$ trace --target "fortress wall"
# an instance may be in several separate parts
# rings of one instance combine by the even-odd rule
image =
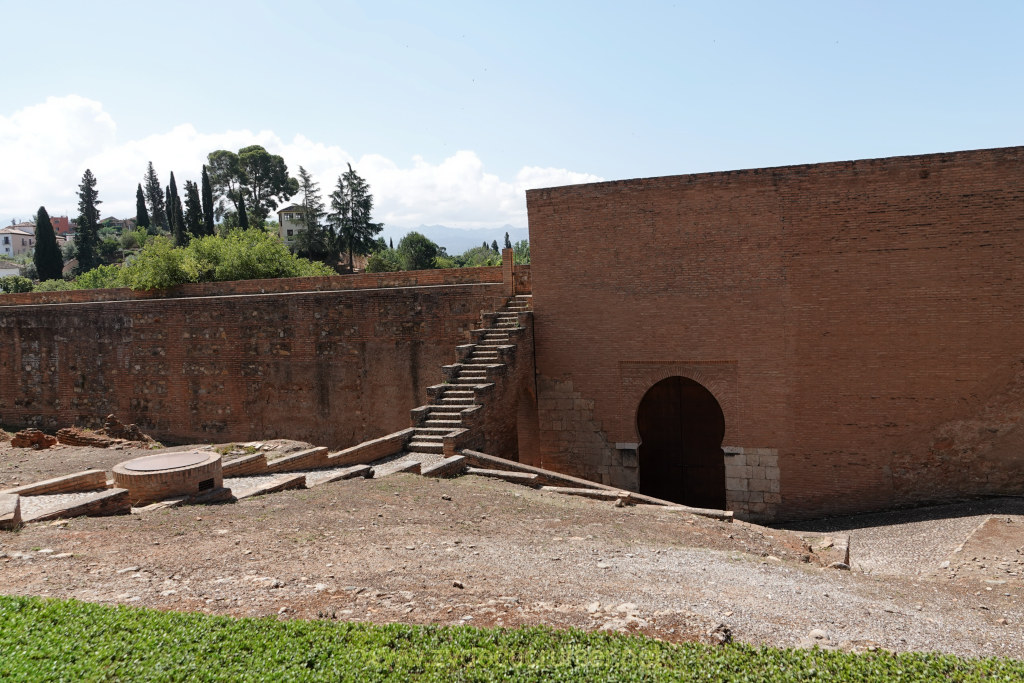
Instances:
[[[781,488],[749,508],[753,516],[781,519],[856,511],[963,495],[1024,492],[1024,437],[1016,433],[1024,412],[1024,288],[1024,148],[1000,149],[611,182],[528,191],[542,465],[624,486],[636,483],[636,410],[646,390],[664,376],[681,375],[696,379],[716,396],[726,416],[725,446],[777,450]]]
[[[279,288],[276,293],[242,293],[253,283],[221,283],[206,286],[208,295],[147,300],[8,305],[0,307],[0,423],[10,427],[35,426],[49,430],[72,424],[99,427],[107,414],[114,413],[125,423],[134,422],[157,439],[180,442],[215,442],[286,437],[341,448],[410,426],[409,409],[426,402],[426,387],[441,381],[441,365],[454,362],[454,347],[468,340],[468,330],[479,325],[481,311],[494,311],[505,301],[499,269],[473,269],[468,278],[498,277],[494,283],[332,291],[289,291],[295,281],[264,281]],[[405,274],[394,282],[406,282],[423,274]],[[70,292],[76,300],[89,292]],[[110,292],[93,292],[99,299]]]

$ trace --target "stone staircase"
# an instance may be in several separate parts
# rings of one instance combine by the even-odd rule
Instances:
[[[520,295],[509,298],[502,310],[482,314],[483,327],[470,331],[474,342],[456,347],[458,360],[455,364],[443,367],[445,383],[426,388],[430,403],[411,410],[413,431],[405,450],[405,456],[418,459],[424,464],[432,464],[447,455],[453,455],[458,449],[479,441],[479,435],[472,433],[478,425],[488,396],[502,380],[508,364],[514,360],[517,343],[525,332],[531,311],[532,295]]]

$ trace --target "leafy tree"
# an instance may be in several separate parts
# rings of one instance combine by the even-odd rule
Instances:
[[[136,226],[139,227],[148,229],[150,225],[150,218],[146,206],[145,197],[140,183],[137,188],[136,203],[136,210],[137,214],[136,219]]]
[[[440,252],[438,245],[422,234],[414,231],[409,233],[401,239],[396,250],[400,260],[403,270],[424,270],[433,268],[435,258]]]
[[[508,232],[505,233],[504,248],[508,249],[512,248],[512,243],[511,245],[510,237]]]
[[[276,210],[280,202],[288,199],[299,191],[299,184],[297,180],[288,176],[287,166],[281,156],[271,154],[258,144],[240,149],[238,155],[239,164],[246,182],[245,186],[247,197],[250,201],[249,213],[256,224],[263,224],[272,211]]]
[[[530,248],[529,241],[524,239],[514,244],[513,251],[514,263],[518,265],[530,264]]]
[[[151,160],[144,179],[144,186],[146,198],[149,203],[149,211],[151,220],[150,233],[157,234],[160,229],[167,231],[170,227],[165,207],[165,196],[163,188],[159,181]]]
[[[200,237],[205,235],[205,229],[203,217],[203,210],[198,187],[196,183],[186,180],[185,183],[185,198],[184,227],[187,234],[193,237]]]
[[[57,279],[61,277],[64,263],[62,254],[57,242],[52,222],[45,208],[41,206],[36,215],[35,240],[35,248],[33,259],[36,269],[39,280]]]
[[[213,192],[215,216],[219,219],[223,217],[227,210],[226,202],[230,201],[234,206],[237,214],[245,180],[239,162],[238,155],[227,150],[218,150],[208,154],[209,170],[209,176]]]
[[[336,189],[330,196],[333,212],[328,215],[328,221],[338,240],[339,246],[348,251],[348,268],[351,273],[353,266],[353,256],[369,254],[373,250],[375,243],[374,237],[382,230],[383,224],[373,223],[371,218],[373,199],[367,183],[348,165],[349,170],[339,177]]]
[[[279,202],[284,201],[297,193],[299,189],[298,181],[288,176],[287,167],[281,156],[271,154],[257,144],[240,149],[237,154],[226,150],[218,150],[208,155],[212,188],[222,205],[225,199],[233,203],[237,212],[241,214],[241,202],[245,199],[249,205],[247,218],[257,225],[262,225],[273,210],[277,208]]]
[[[388,248],[374,253],[367,259],[366,272],[393,272],[402,270],[402,260],[399,254],[393,248]]]
[[[98,245],[98,226],[99,216],[97,207],[101,202],[98,198],[96,187],[96,179],[90,170],[86,168],[77,193],[79,198],[78,208],[79,212],[76,240],[79,273],[87,272],[98,265],[97,249]]]
[[[493,252],[490,246],[473,247],[454,259],[457,265],[463,267],[476,267],[501,265],[500,257]]]
[[[119,238],[115,237],[107,238],[100,241],[97,249],[98,261],[104,264],[111,264],[120,260],[121,254],[121,243]]]
[[[201,183],[201,197],[204,234],[211,236],[215,234],[214,208],[214,202],[211,183],[206,165],[203,165]]]

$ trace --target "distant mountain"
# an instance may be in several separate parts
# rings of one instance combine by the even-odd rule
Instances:
[[[412,231],[419,232],[446,249],[450,255],[460,254],[473,247],[480,246],[485,241],[489,244],[496,240],[500,248],[504,246],[504,236],[507,231],[512,243],[528,238],[528,229],[506,225],[500,228],[479,228],[467,229],[453,228],[441,225],[421,226],[413,228],[407,228],[385,225],[382,235],[386,241],[392,238],[396,247],[403,236]]]

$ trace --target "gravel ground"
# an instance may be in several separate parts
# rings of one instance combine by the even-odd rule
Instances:
[[[646,506],[615,508],[611,503],[560,495],[473,476],[443,481],[396,473],[377,479],[355,479],[247,499],[233,504],[167,509],[140,515],[33,524],[16,533],[0,533],[0,584],[4,593],[42,595],[245,616],[489,625],[549,624],[554,626],[641,632],[665,639],[714,641],[727,630],[737,641],[784,646],[817,645],[850,649],[936,650],[964,655],[998,654],[1024,658],[1022,579],[1003,571],[998,585],[987,574],[926,572],[963,543],[995,556],[994,541],[1012,547],[1016,526],[1007,522],[981,540],[970,535],[999,502],[903,512],[800,525],[800,533],[850,533],[854,571],[821,568],[794,532],[740,523],[729,524]],[[132,454],[68,454],[40,463],[43,453],[0,453],[0,480],[13,474],[23,483],[76,470],[83,459],[116,463]]]

